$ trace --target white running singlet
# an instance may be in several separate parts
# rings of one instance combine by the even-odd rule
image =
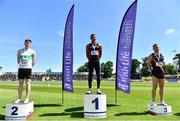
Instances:
[[[32,66],[33,60],[32,61],[33,58],[33,54],[35,57],[35,51],[30,48],[29,47],[26,51],[23,47],[23,49],[18,50],[18,53],[20,57],[19,66],[19,68],[24,68],[31,69],[33,65]]]

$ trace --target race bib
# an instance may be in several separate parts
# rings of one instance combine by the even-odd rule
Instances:
[[[164,66],[164,62],[162,62],[158,61],[157,63],[156,61],[156,66],[160,67]]]
[[[28,64],[28,61],[27,60],[23,60],[20,62],[24,65]]]
[[[91,51],[91,55],[98,55],[98,51]]]

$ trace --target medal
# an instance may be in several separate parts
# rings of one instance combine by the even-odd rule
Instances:
[[[158,61],[156,61],[156,66],[160,67],[164,66],[164,62],[160,61],[160,53],[156,54],[155,52],[154,54],[156,57]]]

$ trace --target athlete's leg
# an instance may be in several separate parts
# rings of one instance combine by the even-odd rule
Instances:
[[[92,62],[89,62],[88,66],[89,68],[88,81],[88,86],[90,90],[92,87],[92,78],[93,70],[93,66]]]
[[[160,98],[160,102],[163,102],[164,94],[164,79],[160,79],[158,80],[159,84],[159,88],[160,88],[159,92]]]
[[[19,82],[18,91],[18,99],[13,103],[19,103],[21,100],[23,90],[24,78],[24,74],[22,69],[19,69],[18,72],[18,77],[19,81],[18,84]]]
[[[29,99],[29,97],[31,90],[31,79],[26,79],[26,99]]]
[[[97,89],[100,89],[100,62],[99,61],[95,63],[95,68],[97,80]]]
[[[23,86],[24,80],[23,79],[19,79],[18,94],[18,99],[21,99],[23,90]]]
[[[156,91],[158,84],[158,79],[154,76],[152,76],[152,101],[155,102],[156,92]]]
[[[18,93],[18,99],[13,103],[17,103],[15,104],[20,103],[22,95],[23,90],[23,86],[24,80],[23,79],[19,79]]]

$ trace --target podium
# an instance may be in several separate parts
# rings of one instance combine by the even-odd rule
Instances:
[[[19,102],[21,103],[15,104],[16,103],[6,104],[5,119],[7,121],[24,121],[29,118],[32,114],[34,109],[34,102],[30,102],[25,104],[23,102]]]
[[[147,107],[148,113],[152,115],[171,115],[172,111],[172,110],[171,106],[164,106],[159,104],[156,106],[151,106],[150,103]]]
[[[107,111],[106,100],[106,94],[84,94],[84,118],[105,118],[106,116]]]

